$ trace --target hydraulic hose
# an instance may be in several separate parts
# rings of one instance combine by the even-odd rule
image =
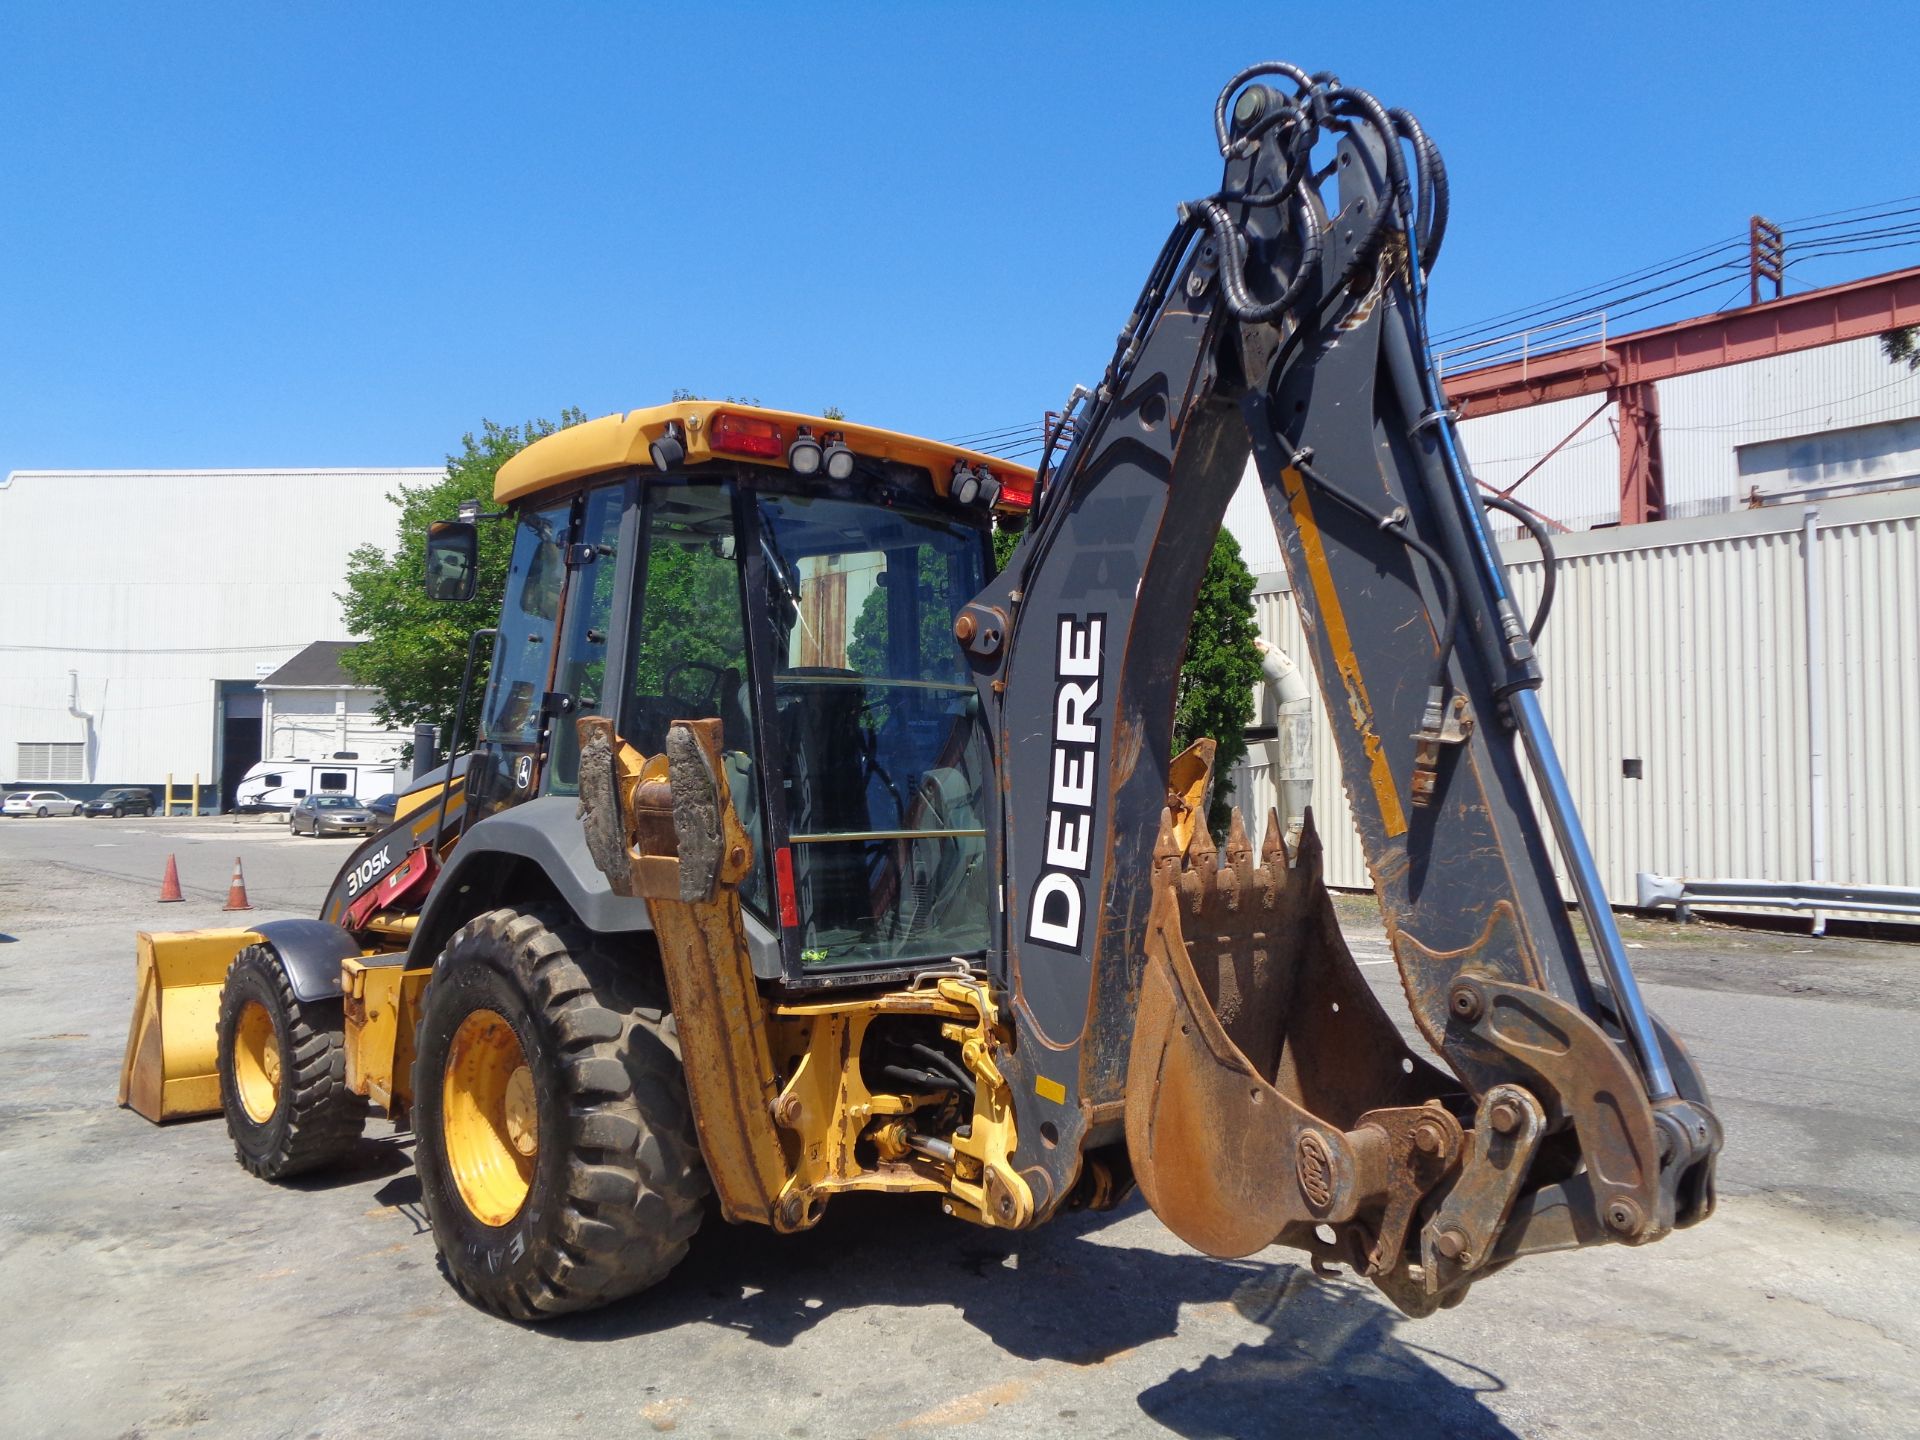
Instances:
[[[977,1094],[977,1083],[972,1075],[956,1060],[932,1046],[917,1042],[909,1045],[909,1049],[930,1064],[960,1083],[969,1094]]]
[[[1450,207],[1450,194],[1444,162],[1440,152],[1414,116],[1403,108],[1388,111],[1397,133],[1413,146],[1419,187],[1419,224],[1417,242],[1423,271],[1431,273],[1445,234]]]
[[[1495,494],[1487,496],[1484,501],[1487,507],[1509,515],[1525,527],[1540,548],[1543,564],[1542,593],[1534,615],[1528,627],[1529,640],[1537,645],[1556,594],[1559,560],[1554,550],[1550,533],[1534,512],[1507,497]]]
[[[1317,273],[1325,239],[1311,206],[1299,206],[1295,212],[1301,232],[1301,256],[1283,293],[1272,302],[1256,302],[1246,284],[1240,237],[1225,207],[1211,198],[1197,202],[1196,210],[1203,215],[1219,249],[1219,278],[1231,317],[1244,324],[1269,323],[1286,316]]]

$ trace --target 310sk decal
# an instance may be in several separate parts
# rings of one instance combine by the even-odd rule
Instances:
[[[392,863],[390,842],[368,856],[346,875],[346,891],[349,899],[357,898],[361,891],[388,870]]]

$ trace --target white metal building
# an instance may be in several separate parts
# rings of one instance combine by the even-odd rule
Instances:
[[[1541,699],[1609,892],[1617,904],[1633,904],[1635,874],[1920,886],[1920,622],[1920,486],[1891,492],[1590,532],[1558,538],[1560,589],[1539,650],[1546,677]],[[1370,889],[1324,710],[1314,706],[1313,803],[1331,885]],[[1284,574],[1261,579],[1255,600],[1261,633],[1309,670],[1312,662]],[[1254,816],[1276,804],[1267,746],[1255,743],[1235,799]],[[1503,546],[1522,613],[1532,613],[1542,566],[1531,539]],[[1817,712],[1824,784],[1814,781]],[[1809,655],[1809,616],[1822,643]]]
[[[262,758],[320,758],[348,753],[371,762],[397,761],[400,747],[411,736],[381,723],[373,712],[379,691],[359,685],[341,668],[344,655],[354,648],[351,642],[322,640],[308,646],[258,684],[263,698],[261,722]]]
[[[1605,413],[1531,475],[1515,496],[1574,532],[1556,536],[1561,589],[1540,650],[1547,679],[1541,698],[1614,903],[1633,904],[1636,874],[1920,887],[1920,489],[1920,375],[1886,361],[1876,340],[1848,342],[1660,382],[1667,521],[1618,527],[1618,443]],[[1463,421],[1467,459],[1478,477],[1499,489],[1511,484],[1603,402],[1597,395]],[[1311,669],[1265,500],[1250,473],[1227,515],[1255,577],[1261,634]],[[1332,885],[1369,889],[1324,714],[1314,706],[1314,805]],[[1274,800],[1269,746],[1255,743],[1235,799],[1259,817]],[[1536,545],[1522,537],[1503,546],[1524,612],[1537,598],[1541,570]],[[1821,643],[1808,650],[1809,618]]]
[[[0,766],[0,784],[46,784],[84,795],[112,785],[187,786],[199,774],[208,807],[263,752],[261,683],[315,640],[346,640],[339,601],[349,552],[361,544],[392,545],[397,513],[386,498],[401,485],[429,483],[444,473],[436,468],[175,471],[13,471],[0,482]]]

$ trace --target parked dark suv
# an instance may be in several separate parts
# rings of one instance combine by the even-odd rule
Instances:
[[[90,818],[109,816],[117,818],[130,814],[151,815],[155,806],[150,791],[136,788],[116,788],[108,791],[83,805],[79,813]]]

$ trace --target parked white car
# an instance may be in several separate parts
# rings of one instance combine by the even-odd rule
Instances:
[[[53,815],[79,815],[84,802],[67,796],[58,791],[20,791],[9,794],[0,806],[0,812],[9,817],[34,817],[43,818]]]

